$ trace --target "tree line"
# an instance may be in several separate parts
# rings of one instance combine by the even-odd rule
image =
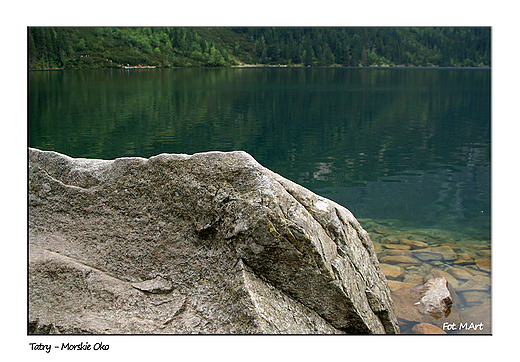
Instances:
[[[193,27],[94,27],[77,28],[69,27],[28,27],[28,69],[116,68],[125,65],[149,65],[161,67],[227,67],[241,65],[353,66],[437,66],[468,67],[491,66],[491,29],[487,27],[460,27],[450,28],[358,27],[350,28],[324,27],[298,28],[280,27],[217,27],[213,28]]]

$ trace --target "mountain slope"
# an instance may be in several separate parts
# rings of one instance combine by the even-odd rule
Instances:
[[[122,65],[147,65],[163,67],[224,67],[242,64],[325,66],[491,66],[491,28],[485,28],[263,28],[192,27],[188,28],[169,27],[137,28],[131,27],[115,28],[29,27],[28,32],[28,68],[35,69],[62,68],[66,69],[83,68],[116,68]]]

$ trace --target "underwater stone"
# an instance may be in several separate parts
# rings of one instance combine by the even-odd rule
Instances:
[[[438,327],[434,325],[427,323],[419,323],[412,328],[413,332],[417,333],[418,334],[435,334],[433,335],[442,334],[447,334],[445,331]]]
[[[434,260],[438,261],[443,260],[443,255],[438,252],[429,248],[425,248],[427,249],[422,249],[412,250],[412,252],[413,256],[421,260],[422,261],[430,261]]]
[[[441,277],[441,278],[430,279],[424,284],[421,298],[418,305],[419,312],[423,314],[428,314],[438,318],[449,316],[453,302],[450,292],[447,287],[448,283],[446,279]]]
[[[491,260],[486,258],[482,258],[480,259],[476,259],[475,262],[479,269],[487,272],[491,272]]]
[[[421,241],[406,239],[400,239],[400,243],[411,247],[414,248],[426,248],[430,245],[426,243]]]

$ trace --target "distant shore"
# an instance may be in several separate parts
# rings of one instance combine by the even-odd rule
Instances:
[[[151,66],[124,66],[100,68],[63,68],[27,69],[31,71],[69,70],[84,70],[107,69],[177,69],[200,68],[230,69],[237,68],[363,68],[367,69],[374,68],[385,68],[389,69],[394,68],[419,69],[491,69],[491,66],[466,67],[456,66],[451,67],[449,66],[440,66],[434,65],[422,66],[400,65],[381,65],[359,66],[345,66],[341,65],[321,66],[307,66],[300,64],[293,65],[281,64],[238,64],[240,65],[217,67],[173,67]]]

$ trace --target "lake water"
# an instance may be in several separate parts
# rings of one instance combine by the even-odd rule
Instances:
[[[149,157],[161,153],[192,153],[214,150],[244,150],[266,167],[350,209],[370,234],[381,259],[399,253],[421,263],[387,262],[394,268],[402,268],[403,273],[397,276],[388,272],[387,278],[393,281],[393,292],[404,285],[425,280],[442,272],[451,275],[458,312],[468,322],[482,321],[490,329],[490,316],[485,311],[490,300],[491,216],[490,166],[491,154],[491,73],[490,69],[324,68],[239,68],[235,69],[175,69],[30,71],[28,77],[28,146],[46,150],[53,150],[70,156],[110,159],[123,156]],[[447,245],[456,255],[441,259],[417,258],[420,247],[406,244],[403,240],[426,242],[428,250]],[[416,323],[403,317],[400,322],[405,333],[417,333]],[[481,283],[472,288],[474,279]]]

